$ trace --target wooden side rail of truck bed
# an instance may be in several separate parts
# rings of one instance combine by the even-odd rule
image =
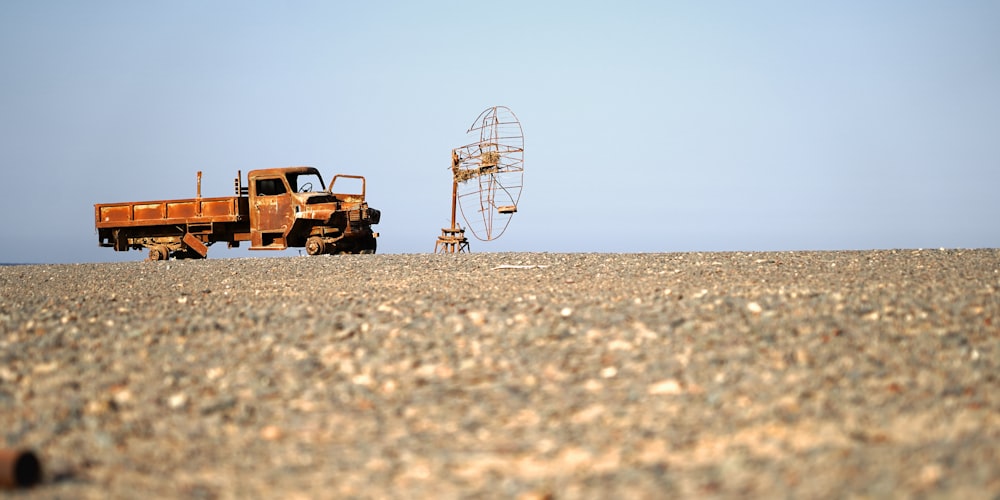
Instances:
[[[96,204],[95,211],[96,227],[144,226],[154,224],[174,224],[224,222],[239,222],[247,212],[245,208],[241,211],[240,202],[246,203],[246,198],[232,197],[208,198]]]
[[[185,255],[176,252],[186,247],[203,257],[207,254],[207,245],[217,241],[226,241],[231,247],[249,239],[248,201],[247,197],[214,197],[204,198],[95,204],[95,225],[99,235],[99,245],[121,251],[136,247],[147,246],[151,251],[151,258],[164,259],[173,252],[177,255]]]

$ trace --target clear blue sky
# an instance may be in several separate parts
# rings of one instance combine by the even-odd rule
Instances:
[[[195,196],[195,171],[202,170],[204,196],[228,195],[237,170],[294,165],[315,165],[328,177],[337,172],[366,174],[370,203],[383,211],[379,251],[385,253],[429,252],[450,214],[450,149],[465,143],[467,126],[488,105],[507,105],[520,117],[525,133],[525,186],[518,213],[501,239],[490,243],[473,242],[473,251],[633,252],[971,247],[1000,246],[1000,1],[898,1],[404,2],[11,1],[0,2],[0,148],[4,193],[0,200],[0,262],[88,262],[143,259],[146,252],[119,253],[98,246],[93,224],[93,203]],[[282,255],[216,246],[212,258]]]

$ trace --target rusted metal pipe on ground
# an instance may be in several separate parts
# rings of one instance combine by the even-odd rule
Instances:
[[[0,489],[28,488],[40,483],[42,478],[42,471],[41,464],[35,453],[29,450],[7,449],[0,449]]]

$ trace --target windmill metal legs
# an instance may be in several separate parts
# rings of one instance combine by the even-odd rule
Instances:
[[[451,223],[451,228],[442,228],[442,234],[439,236],[435,245],[435,253],[453,253],[470,252],[469,243],[464,234],[464,230],[457,225],[456,219],[458,183],[455,179],[452,188]],[[452,166],[453,172],[456,171],[459,162],[457,154],[453,150],[452,155]]]
[[[435,253],[453,253],[470,252],[468,239],[464,235],[464,229],[454,227],[452,228],[443,228],[442,233],[438,238],[435,247]]]

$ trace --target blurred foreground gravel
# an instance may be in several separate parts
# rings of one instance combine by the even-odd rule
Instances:
[[[44,462],[46,483],[18,495],[68,498],[224,498],[470,497],[535,498],[792,497],[907,496],[997,499],[1000,487],[1000,250],[899,250],[895,251],[766,253],[369,255],[1,267],[0,277],[0,446],[34,448]]]

